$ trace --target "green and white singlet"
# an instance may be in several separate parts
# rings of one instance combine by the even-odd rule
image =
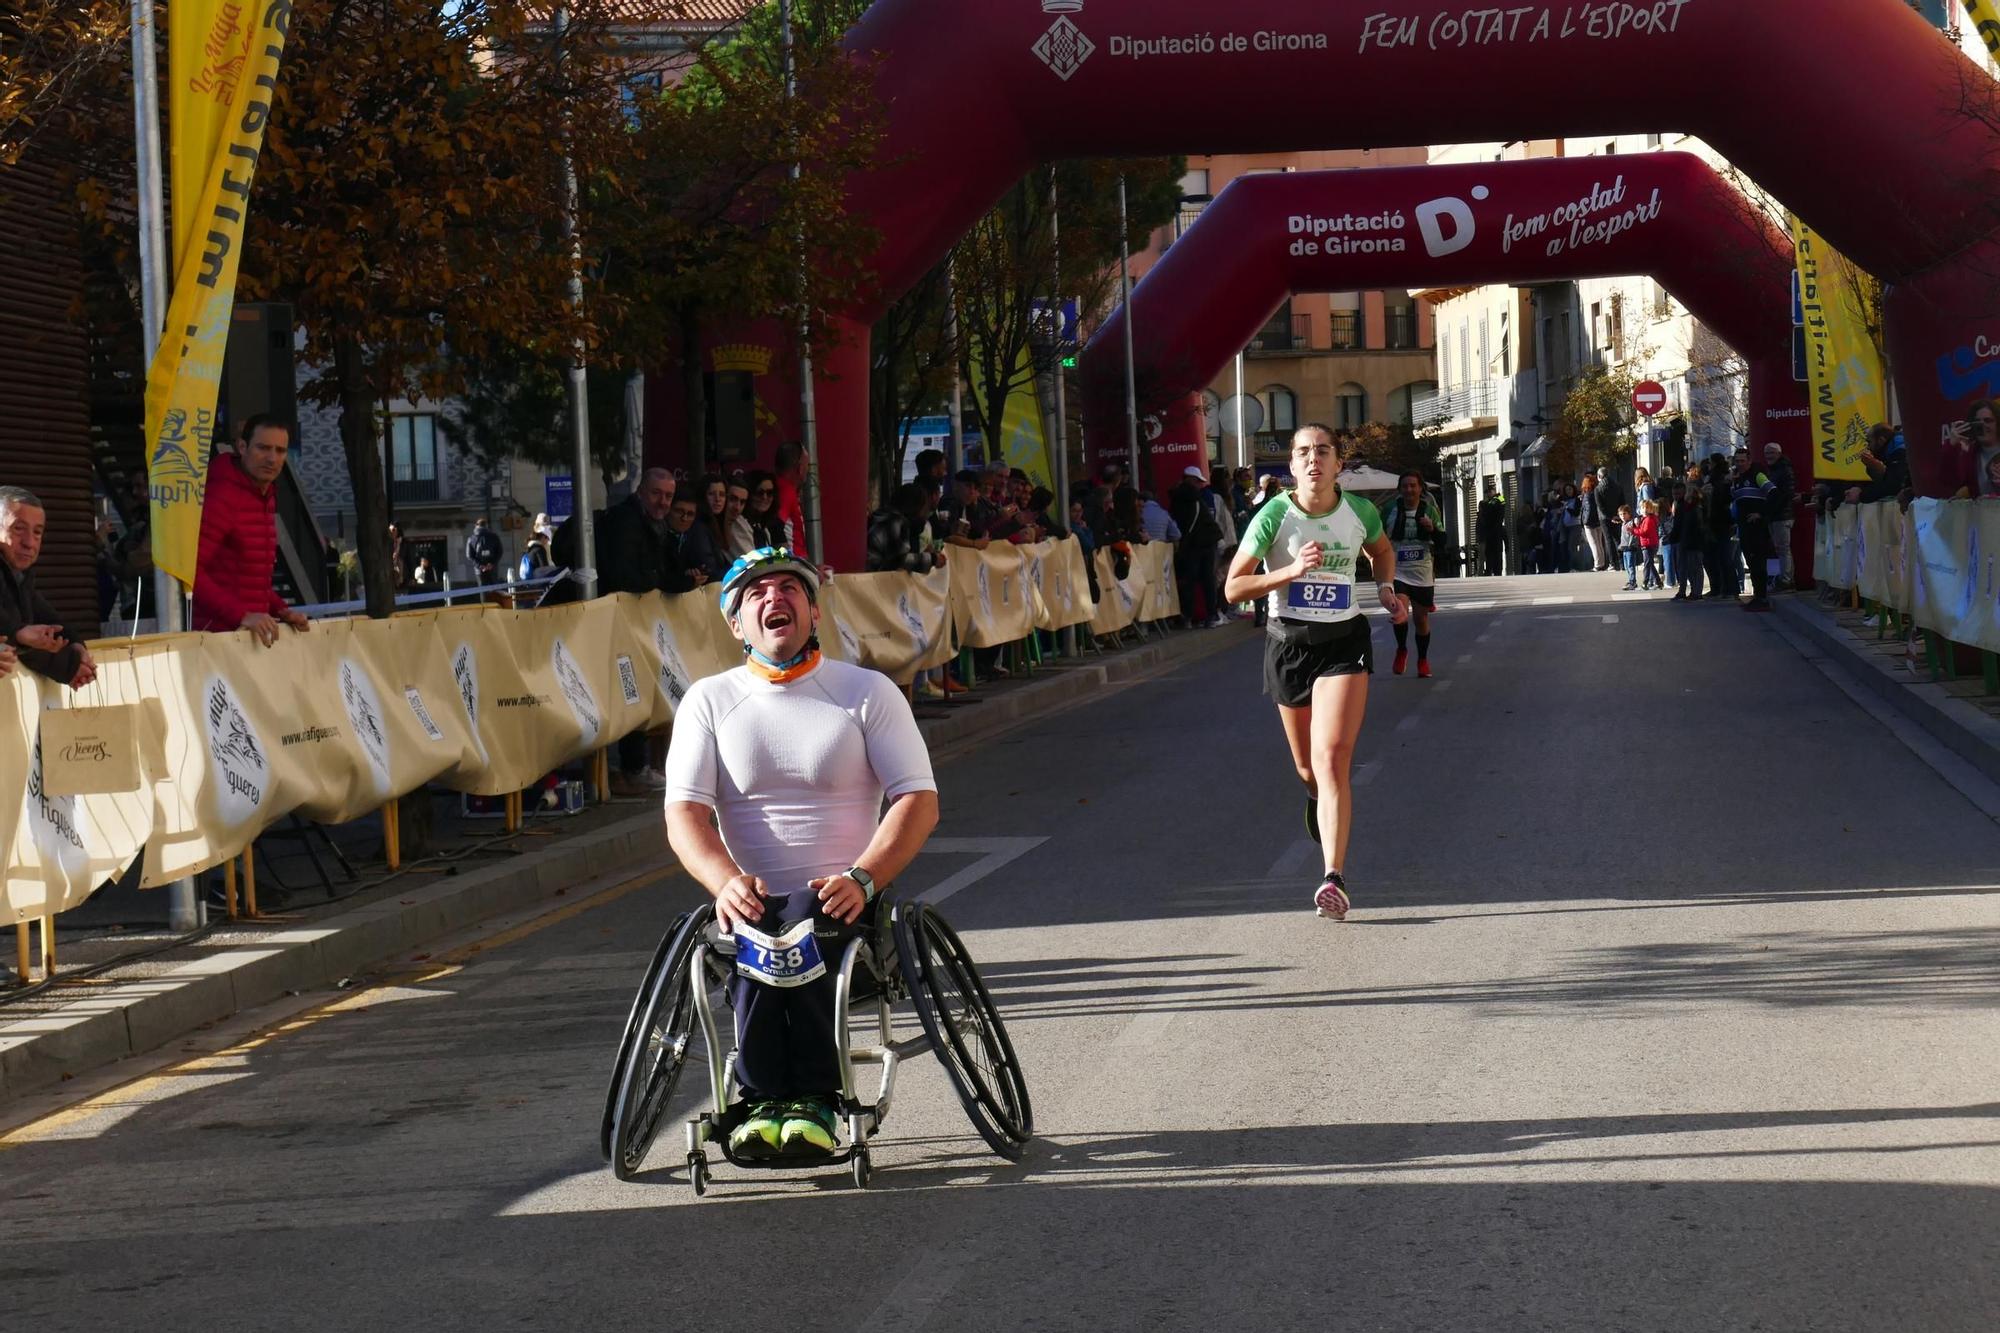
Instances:
[[[1295,621],[1338,623],[1362,614],[1354,596],[1355,565],[1362,549],[1382,535],[1381,517],[1375,506],[1343,490],[1333,510],[1317,515],[1307,513],[1297,501],[1295,492],[1284,492],[1263,504],[1252,520],[1242,546],[1265,562],[1266,570],[1290,564],[1307,543],[1317,541],[1325,548],[1320,567],[1269,593],[1269,615]]]
[[[1395,520],[1404,503],[1398,495],[1388,501],[1379,512],[1384,530],[1390,532],[1396,559],[1395,580],[1417,587],[1434,587],[1434,535],[1443,530],[1442,514],[1427,496],[1414,515],[1405,514],[1401,538],[1393,536]],[[1430,518],[1434,526],[1434,533],[1423,533],[1418,518]]]

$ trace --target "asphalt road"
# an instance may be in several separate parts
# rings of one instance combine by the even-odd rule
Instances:
[[[1312,853],[1253,639],[942,762],[943,840],[902,886],[938,888],[1002,1005],[1031,1080],[1040,1136],[1017,1166],[986,1153],[930,1060],[906,1066],[866,1194],[841,1176],[718,1172],[708,1199],[693,1199],[671,1129],[642,1180],[620,1185],[598,1159],[596,1136],[611,1046],[654,939],[694,892],[675,878],[499,943],[435,977],[417,971],[208,1060],[28,1128],[0,1152],[0,1318],[13,1328],[825,1328],[834,1329],[1989,1330],[2000,1325],[2000,835],[1991,819],[1818,671],[1764,616],[1616,597],[1611,575],[1452,585],[1438,621],[1436,681],[1376,676],[1362,744],[1351,922],[1339,927],[1311,915]]]

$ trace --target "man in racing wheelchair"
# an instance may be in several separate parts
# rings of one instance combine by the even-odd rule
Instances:
[[[745,554],[726,572],[720,587],[721,611],[746,654],[742,667],[695,682],[676,712],[666,767],[666,817],[670,847],[688,872],[713,895],[720,928],[738,935],[738,956],[762,974],[754,979],[739,968],[730,983],[738,1050],[736,1071],[748,1103],[728,1142],[743,1157],[821,1157],[837,1150],[841,1077],[835,1039],[835,936],[848,932],[919,852],[938,822],[939,803],[929,755],[905,697],[888,678],[872,670],[822,658],[817,637],[819,572],[783,547],[764,547]]]

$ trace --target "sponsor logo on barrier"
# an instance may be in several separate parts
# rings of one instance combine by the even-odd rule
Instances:
[[[461,644],[451,659],[453,673],[467,718],[476,731],[479,715],[479,693],[476,668],[476,656],[470,644]]]
[[[417,720],[429,739],[435,743],[445,740],[444,734],[431,715],[419,691],[415,687],[404,689],[406,700]]]
[[[909,629],[914,641],[920,652],[929,650],[929,637],[924,621],[915,609],[907,590],[899,596],[898,611],[900,618]]]
[[[661,661],[658,686],[671,704],[677,708],[691,686],[692,678],[679,654],[671,629],[664,620],[656,620],[654,626],[655,645]]]
[[[845,652],[850,660],[859,663],[863,658],[860,642],[846,624],[835,618],[834,623]]]
[[[73,864],[82,858],[85,848],[78,821],[78,797],[52,797],[45,791],[42,740],[38,726],[24,805],[33,829],[33,842],[42,853],[64,864]]]
[[[321,726],[315,725],[298,731],[282,734],[280,738],[280,748],[291,748],[301,744],[318,744],[338,737],[341,733],[337,727]]]
[[[637,680],[635,665],[629,656],[619,655],[616,660],[617,669],[621,691],[624,703],[627,707],[635,707],[641,702],[641,695]]]
[[[1032,52],[1063,81],[1067,82],[1096,50],[1095,44],[1066,15],[1060,17],[1031,47]]]
[[[601,711],[564,639],[556,638],[551,649],[551,664],[558,686],[578,720],[586,742],[594,742],[601,729]]]
[[[350,659],[343,659],[338,672],[342,701],[355,734],[367,756],[378,791],[387,792],[390,782],[387,735],[381,719],[382,708],[373,683],[366,673]]]
[[[988,564],[982,562],[978,568],[976,579],[978,594],[984,615],[990,621],[994,616]]]
[[[253,727],[228,681],[218,676],[210,678],[203,692],[207,742],[217,780],[215,788],[218,810],[226,824],[241,824],[255,815],[265,799],[269,777],[269,763]]]

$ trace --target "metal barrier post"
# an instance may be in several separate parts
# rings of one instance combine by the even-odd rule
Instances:
[[[43,977],[51,982],[56,976],[57,961],[55,937],[55,924],[53,915],[46,915],[41,918],[41,934]]]
[[[254,920],[260,917],[256,894],[254,851],[254,839],[243,851],[243,886],[245,915],[250,919]]]
[[[226,914],[229,919],[234,920],[239,917],[237,886],[237,869],[236,860],[232,857],[223,864]]]
[[[16,924],[16,966],[19,984],[24,985],[29,984],[31,967],[31,955],[28,923],[24,920]]]
[[[400,800],[393,798],[382,808],[386,863],[390,871],[400,870],[401,859],[400,836]]]

